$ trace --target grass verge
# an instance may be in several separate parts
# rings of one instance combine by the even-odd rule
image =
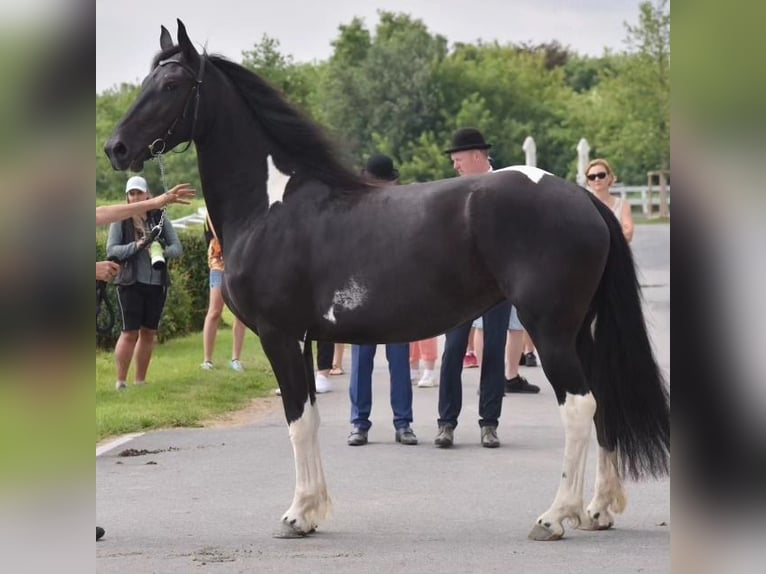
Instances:
[[[199,426],[201,422],[217,415],[247,406],[252,398],[270,395],[276,385],[276,381],[256,335],[247,333],[241,359],[246,371],[239,374],[228,367],[232,342],[232,330],[227,326],[219,330],[214,357],[215,369],[205,372],[199,366],[202,360],[202,334],[197,333],[156,346],[149,369],[146,386],[132,385],[133,368],[129,374],[127,390],[120,392],[115,391],[115,371],[112,353],[96,352],[96,440],[100,441],[110,436],[159,428]],[[231,315],[226,318],[227,325],[231,324]]]

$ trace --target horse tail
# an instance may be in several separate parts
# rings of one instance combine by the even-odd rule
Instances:
[[[592,390],[597,401],[595,421],[600,444],[609,450],[616,450],[620,461],[620,470],[635,479],[650,475],[658,478],[669,473],[670,423],[669,394],[659,367],[654,357],[642,309],[639,283],[631,250],[623,234],[620,223],[608,207],[596,197],[588,193],[610,230],[610,246],[607,261],[593,304],[596,313],[590,369]]]

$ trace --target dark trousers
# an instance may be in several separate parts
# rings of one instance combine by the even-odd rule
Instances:
[[[323,342],[317,341],[317,370],[331,370],[334,356],[334,343],[330,342]]]
[[[497,426],[501,412],[505,382],[505,348],[510,312],[510,303],[506,301],[499,304],[483,314],[483,327],[484,343],[480,377],[479,426]],[[441,367],[439,393],[439,425],[449,424],[456,428],[462,405],[462,368],[472,322],[468,322],[447,332]]]
[[[352,356],[349,394],[351,405],[351,424],[366,430],[371,427],[370,416],[372,405],[372,375],[377,345],[352,345],[351,352]],[[405,428],[413,421],[412,406],[413,399],[409,365],[409,344],[385,344],[390,376],[390,402],[394,417],[393,424],[396,429]]]

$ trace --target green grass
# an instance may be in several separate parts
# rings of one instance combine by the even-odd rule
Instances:
[[[96,441],[110,436],[159,428],[200,426],[201,422],[220,414],[246,407],[252,398],[270,395],[276,386],[276,381],[256,335],[247,332],[241,359],[246,373],[236,373],[228,367],[232,341],[232,330],[226,325],[219,332],[216,344],[214,360],[215,368],[211,371],[203,371],[199,366],[202,360],[202,334],[198,333],[157,345],[149,368],[146,386],[132,385],[133,368],[129,374],[127,390],[120,392],[115,391],[115,371],[112,353],[96,352]],[[231,315],[225,316],[226,324],[231,326]]]

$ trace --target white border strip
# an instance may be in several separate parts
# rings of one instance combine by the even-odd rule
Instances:
[[[99,447],[97,447],[96,452],[96,457],[100,456],[111,450],[145,434],[146,433],[135,433],[124,435]]]

